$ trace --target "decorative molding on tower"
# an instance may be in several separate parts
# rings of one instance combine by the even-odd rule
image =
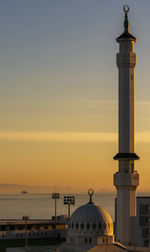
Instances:
[[[139,156],[138,156],[134,153],[120,153],[116,154],[113,158],[115,160],[121,160],[125,159],[132,160],[139,160],[140,159]]]

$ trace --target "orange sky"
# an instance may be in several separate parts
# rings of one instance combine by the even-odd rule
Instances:
[[[115,40],[123,31],[123,22],[124,16],[122,8],[123,4],[129,4],[130,8],[129,16],[131,33],[138,38],[134,48],[137,55],[137,64],[135,72],[135,126],[136,138],[135,151],[141,159],[135,162],[135,169],[140,173],[140,185],[139,190],[150,190],[149,178],[150,174],[149,164],[150,136],[150,75],[149,66],[150,52],[149,48],[150,38],[148,29],[150,2],[146,0],[140,1],[123,0],[109,1],[89,1],[85,0],[79,1],[66,0],[62,1],[39,1],[35,0],[29,1],[2,1],[0,12],[0,29],[1,33],[0,42],[0,50],[1,54],[0,63],[0,113],[1,117],[0,132],[0,151],[1,155],[0,162],[0,184],[50,185],[57,186],[75,187],[82,191],[86,191],[90,186],[97,191],[106,190],[113,190],[113,173],[117,171],[118,166],[117,161],[113,161],[113,157],[118,151],[117,137],[118,123],[118,74],[116,64],[116,54],[118,50],[118,45]]]
[[[103,142],[85,141],[82,138],[81,141],[72,142],[70,141],[66,142],[50,141],[3,141],[0,146],[1,156],[1,183],[14,183],[30,185],[45,185],[77,187],[78,190],[85,190],[90,187],[94,188],[96,191],[107,190],[113,190],[113,186],[112,181],[113,173],[117,171],[117,161],[115,161],[111,158],[116,154],[117,148],[117,141],[108,142],[107,140]],[[148,163],[149,155],[149,146],[150,142],[137,142],[136,147],[137,152],[141,157],[140,161],[137,161],[135,168],[140,174],[140,190],[150,190],[149,181],[149,167]]]

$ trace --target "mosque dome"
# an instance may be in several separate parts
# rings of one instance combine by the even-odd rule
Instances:
[[[113,236],[113,222],[110,216],[106,210],[100,206],[95,205],[92,201],[92,194],[89,193],[90,197],[90,202],[78,208],[72,215],[68,224],[68,236],[74,236],[72,237],[79,236]]]

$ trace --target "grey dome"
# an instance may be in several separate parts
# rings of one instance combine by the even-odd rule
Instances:
[[[110,216],[107,211],[106,211],[100,206],[96,206],[93,202],[89,202],[89,203],[82,206],[77,209],[72,215],[69,222],[68,227],[68,235],[72,236],[89,235],[103,236],[104,235],[112,236],[113,234],[113,222]]]

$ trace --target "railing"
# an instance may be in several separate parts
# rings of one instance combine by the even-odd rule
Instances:
[[[58,248],[53,248],[39,247],[40,248],[36,247],[30,247],[26,249],[26,252],[59,252]]]

